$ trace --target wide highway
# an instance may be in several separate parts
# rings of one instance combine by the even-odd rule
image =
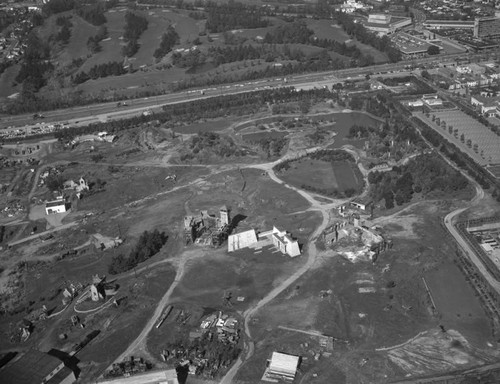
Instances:
[[[139,115],[150,109],[154,110],[164,105],[184,102],[222,95],[227,95],[283,86],[292,86],[305,89],[315,87],[330,86],[337,82],[359,78],[369,75],[375,75],[404,70],[409,65],[437,64],[445,59],[450,60],[468,55],[449,55],[445,57],[421,59],[417,61],[403,61],[395,64],[391,63],[359,68],[352,68],[341,70],[290,76],[285,79],[284,77],[266,79],[201,88],[149,97],[126,100],[120,107],[116,101],[43,112],[44,119],[33,119],[33,113],[20,115],[0,115],[0,129],[13,129],[24,128],[29,129],[37,125],[49,123],[68,124],[65,126],[82,126],[101,121],[117,120]]]

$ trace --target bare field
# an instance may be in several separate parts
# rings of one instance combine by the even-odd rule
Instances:
[[[419,374],[441,372],[493,361],[497,358],[495,350],[487,346],[486,342],[494,343],[488,323],[477,304],[471,304],[470,289],[465,280],[453,264],[452,243],[448,241],[438,219],[428,214],[437,210],[432,203],[423,203],[409,215],[420,217],[411,224],[418,238],[404,236],[400,229],[405,225],[406,213],[393,218],[389,225],[381,224],[390,236],[393,228],[400,231],[392,249],[382,253],[374,265],[362,262],[353,264],[335,254],[335,250],[323,252],[319,255],[317,268],[310,271],[275,300],[256,315],[252,324],[252,336],[256,342],[256,353],[242,368],[237,377],[239,383],[253,383],[263,374],[265,360],[274,349],[306,357],[299,375],[300,382],[324,383],[327,377],[335,378],[335,383],[385,382],[405,376],[414,367]],[[429,300],[421,278],[437,271],[446,273],[446,279],[439,277],[442,282],[449,282],[449,274],[444,271],[452,271],[454,281],[445,287],[457,292],[453,307],[463,306],[462,299],[467,301],[463,316],[457,317],[454,309],[452,322],[445,322],[447,314],[436,318],[430,310]],[[341,340],[336,342],[330,357],[325,354],[325,349],[319,345],[317,337],[280,329],[280,326],[330,335]],[[448,332],[444,333],[436,327],[442,323]],[[450,344],[455,349],[448,358]],[[349,347],[344,346],[342,340],[349,340]],[[461,292],[466,292],[465,298],[460,298]],[[454,297],[448,292],[444,297]]]

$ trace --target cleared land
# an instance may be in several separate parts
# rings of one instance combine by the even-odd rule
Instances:
[[[461,302],[451,291],[457,289],[457,297],[463,292],[470,294],[468,283],[453,264],[452,243],[448,242],[437,218],[439,208],[431,203],[421,204],[381,225],[386,233],[394,237],[394,248],[382,253],[375,264],[360,262],[353,264],[343,259],[333,251],[324,251],[319,255],[316,267],[271,303],[259,312],[252,325],[252,334],[255,338],[256,353],[240,370],[237,379],[242,383],[254,383],[260,378],[271,352],[277,350],[302,356],[303,360],[298,378],[298,382],[317,383],[331,382],[340,383],[385,382],[418,372],[428,373],[465,367],[485,362],[495,361],[497,352],[486,344],[494,339],[483,314],[469,305],[469,311],[476,313],[482,329],[474,331],[474,326],[465,316],[455,317],[454,325],[445,326],[447,333],[443,333],[437,326],[445,320],[433,315],[421,277],[429,271],[456,269],[452,273],[454,281],[445,288],[458,306]],[[321,333],[338,338],[328,356],[317,337],[280,329],[280,326]],[[448,279],[441,278],[444,287]],[[341,340],[349,340],[348,347]],[[403,347],[396,346],[405,342]]]
[[[450,265],[445,269],[442,267],[436,270],[428,272],[425,278],[437,307],[437,309],[441,316],[441,322],[445,328],[459,329],[464,335],[470,335],[475,338],[488,337],[489,322],[472,289],[469,285],[464,284],[464,277],[456,267]]]

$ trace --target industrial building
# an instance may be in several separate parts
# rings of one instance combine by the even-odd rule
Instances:
[[[279,352],[273,352],[270,360],[268,360],[268,366],[263,376],[262,380],[275,382],[278,380],[282,380],[292,382],[295,378],[300,362],[300,357],[298,356],[283,353]]]
[[[428,29],[435,30],[453,29],[466,30],[474,30],[475,21],[449,20],[427,20],[423,22],[423,27]]]
[[[500,37],[500,18],[492,17],[486,17],[484,18],[476,18],[474,22],[474,38],[487,38]]]
[[[269,231],[258,233],[253,229],[238,233],[231,234],[228,239],[228,252],[233,252],[245,248],[261,248],[272,244],[276,249],[284,255],[287,255],[291,257],[295,257],[300,255],[300,248],[297,240],[292,238],[286,230],[281,230],[274,226],[273,229]]]
[[[74,372],[69,368],[58,358],[47,353],[31,349],[19,358],[8,364],[4,368],[0,370],[0,382],[3,384],[71,384],[75,382],[76,378]]]
[[[403,28],[412,24],[411,18],[403,17],[398,17],[392,16],[388,14],[370,14],[367,21],[364,25],[368,30],[381,34],[390,34],[395,32]]]

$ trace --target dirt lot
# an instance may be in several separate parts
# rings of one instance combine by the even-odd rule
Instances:
[[[307,357],[301,370],[299,382],[312,382],[323,383],[326,377],[334,378],[336,383],[360,383],[385,382],[390,379],[404,376],[414,368],[414,372],[427,373],[464,367],[494,360],[497,352],[485,343],[496,344],[480,307],[468,301],[469,308],[464,316],[455,316],[456,310],[446,323],[446,316],[433,315],[421,277],[435,271],[454,271],[452,245],[439,223],[439,210],[431,203],[422,203],[413,210],[392,219],[391,224],[383,227],[389,234],[394,236],[394,247],[381,254],[375,265],[363,262],[353,264],[343,259],[333,251],[323,252],[317,266],[292,287],[258,314],[252,326],[252,335],[256,340],[256,353],[242,368],[238,375],[239,383],[252,383],[263,374],[265,360],[274,349]],[[319,346],[316,337],[288,331],[284,334],[279,325],[306,331],[315,331],[338,338],[330,358],[325,357],[325,348]],[[470,289],[464,277],[457,270],[447,288],[468,294],[462,299],[457,296],[457,300],[470,300]],[[395,347],[417,336],[422,332],[421,338],[399,349]],[[450,343],[455,346],[455,356],[443,359],[449,352]],[[407,217],[411,218],[408,232],[400,230],[407,226]],[[446,334],[438,328],[439,324],[445,324]],[[349,346],[344,345],[341,340],[349,340]],[[319,353],[319,362],[314,357]],[[477,330],[480,323],[482,330]]]

